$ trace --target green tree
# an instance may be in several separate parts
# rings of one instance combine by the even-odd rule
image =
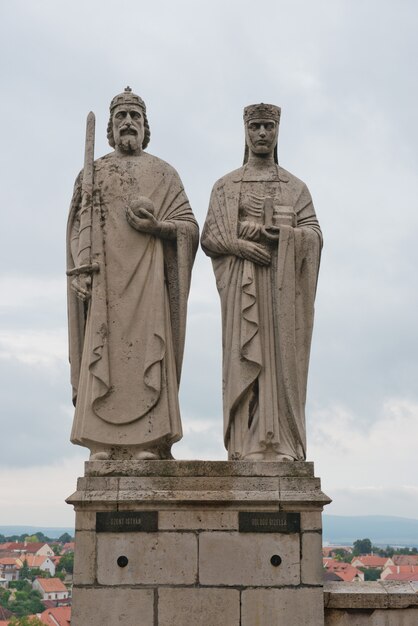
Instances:
[[[9,589],[13,588],[19,591],[24,591],[28,593],[32,590],[32,588],[31,583],[24,579],[20,579],[18,580],[9,582]]]
[[[69,543],[73,541],[73,538],[69,533],[65,532],[58,538],[58,541],[62,543]]]
[[[375,581],[380,579],[381,571],[380,569],[372,568],[361,568],[364,572],[365,576],[365,581]]]
[[[31,574],[30,569],[27,563],[26,558],[23,562],[23,565],[20,570],[19,575],[20,579],[29,579]]]
[[[51,547],[55,555],[58,556],[60,555],[62,547],[62,545],[57,543],[53,543],[52,545],[51,543]]]
[[[58,572],[64,570],[68,573],[73,573],[74,559],[74,552],[70,552],[62,556],[58,564],[57,569]]]
[[[340,548],[336,548],[338,549],[333,550],[334,559],[339,561],[344,562],[350,563],[352,559],[352,555],[345,550]]]
[[[1,587],[0,588],[0,605],[4,607],[4,608],[8,608],[8,603],[11,593],[10,591]]]
[[[359,539],[354,542],[353,547],[353,555],[357,556],[359,555],[370,554],[372,550],[372,544],[370,539],[368,538],[364,538],[366,539]]]
[[[30,590],[29,592],[23,591],[17,591],[12,601],[9,601],[7,608],[11,611],[16,614],[17,617],[21,617],[43,612],[45,607],[41,601],[42,596],[38,591]]]
[[[43,625],[45,624],[36,617],[25,616],[21,617],[13,617],[9,623],[9,626],[45,626]]]

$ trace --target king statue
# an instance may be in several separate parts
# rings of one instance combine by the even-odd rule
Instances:
[[[322,235],[306,184],[278,165],[277,144],[281,109],[276,106],[262,103],[245,107],[244,114],[246,144],[244,166],[224,176],[214,185],[202,237],[202,248],[211,257],[221,302],[223,331],[223,390],[224,440],[230,459],[287,461],[306,460],[305,400],[316,288],[322,242]]]
[[[181,181],[176,171],[164,161],[144,151],[151,138],[144,101],[127,88],[112,100],[107,133],[108,141],[115,150],[94,162],[94,115],[88,115],[85,166],[76,181],[69,215],[67,237],[69,343],[73,397],[75,412],[71,441],[90,449],[90,459],[171,459],[171,445],[182,437],[178,396],[185,336],[186,312],[192,267],[198,243],[198,228]]]

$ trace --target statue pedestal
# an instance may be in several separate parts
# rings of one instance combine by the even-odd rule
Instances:
[[[314,477],[312,463],[169,461],[97,461],[86,463],[85,477],[78,480],[77,490],[67,501],[76,509],[76,541],[74,575],[72,626],[103,626],[118,624],[125,626],[270,626],[323,626],[322,531],[321,511],[331,500],[321,492],[319,479]]]

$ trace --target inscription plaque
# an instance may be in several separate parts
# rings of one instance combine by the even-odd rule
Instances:
[[[239,532],[276,533],[296,533],[300,532],[300,513],[272,512],[241,512],[239,514]]]
[[[158,531],[158,511],[116,511],[112,512],[96,512],[96,532],[154,532]]]

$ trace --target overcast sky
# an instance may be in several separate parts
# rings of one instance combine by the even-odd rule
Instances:
[[[152,136],[149,150],[178,169],[198,221],[203,224],[213,182],[242,163],[243,145],[242,107],[262,100],[282,106],[279,146],[279,162],[309,185],[325,239],[318,290],[308,393],[308,460],[312,460],[325,492],[334,500],[325,512],[343,515],[390,514],[418,518],[418,394],[417,251],[418,215],[417,30],[418,6],[415,0],[268,0],[259,2],[215,0],[98,1],[16,0],[0,5],[0,53],[3,90],[0,102],[2,132],[0,203],[0,318],[0,524],[72,525],[74,512],[63,500],[72,493],[89,452],[69,443],[72,415],[67,348],[65,284],[65,223],[75,177],[82,166],[86,115],[90,109],[96,113],[96,157],[107,153],[106,129],[110,99],[128,85],[146,101]],[[177,458],[226,459],[222,441],[220,308],[209,258],[198,252],[189,302],[188,330],[181,393],[184,439],[172,450]]]

